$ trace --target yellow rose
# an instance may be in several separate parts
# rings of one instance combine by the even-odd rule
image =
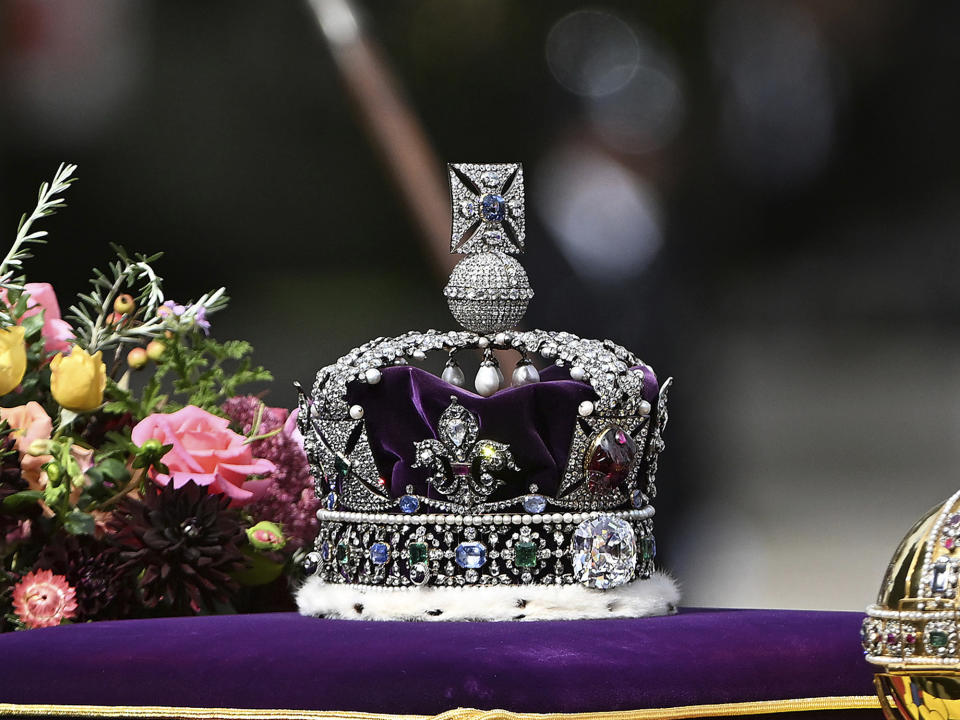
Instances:
[[[76,412],[92,411],[102,404],[106,380],[106,368],[99,350],[92,356],[85,350],[74,344],[70,354],[66,356],[59,352],[51,361],[51,391],[54,398],[63,408]]]
[[[26,347],[24,339],[25,329],[21,326],[13,326],[7,329],[0,330],[0,395],[4,395],[14,390],[22,381],[26,368]]]

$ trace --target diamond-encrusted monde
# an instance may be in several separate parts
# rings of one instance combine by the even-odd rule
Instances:
[[[490,251],[468,255],[455,268],[444,291],[451,312],[456,320],[466,329],[482,333],[493,333],[515,327],[523,318],[530,300],[534,295],[524,268],[516,259],[500,251]]]
[[[585,339],[564,331],[516,330],[533,295],[526,272],[514,256],[525,248],[523,167],[507,164],[457,164],[448,166],[453,204],[451,252],[464,254],[443,292],[455,317],[466,330],[410,332],[365,343],[319,371],[310,393],[301,391],[298,422],[324,510],[318,511],[321,531],[303,567],[326,582],[403,588],[517,584],[557,585],[578,584],[600,591],[650,576],[653,571],[654,474],[666,419],[666,380],[658,398],[646,390],[650,367],[624,348],[608,340]],[[434,352],[447,354],[443,379],[462,387],[465,377],[456,360],[472,354],[483,356],[476,388],[485,397],[496,393],[500,359],[514,355],[520,366],[529,366],[536,357],[570,372],[568,382],[583,383],[593,391],[570,418],[569,453],[549,489],[530,483],[530,474],[544,469],[521,466],[517,459],[526,455],[496,436],[496,425],[482,428],[480,417],[461,405],[454,394],[439,418],[426,416],[433,435],[414,441],[412,468],[424,468],[424,481],[398,489],[390,467],[377,467],[366,423],[371,409],[347,403],[347,388],[352,382],[377,386],[389,368],[423,361]],[[540,382],[538,373],[513,377],[516,385]]]

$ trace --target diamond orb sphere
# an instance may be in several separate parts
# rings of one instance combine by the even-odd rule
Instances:
[[[573,567],[575,577],[586,586],[603,590],[621,585],[629,581],[633,576],[637,560],[636,551],[636,536],[630,524],[619,518],[602,516],[595,519],[586,520],[578,525],[574,532],[573,543]]]
[[[516,259],[500,251],[488,251],[465,256],[454,269],[444,292],[453,316],[465,329],[479,333],[492,333],[510,329],[516,326],[524,316],[529,302],[534,295],[524,268]]]

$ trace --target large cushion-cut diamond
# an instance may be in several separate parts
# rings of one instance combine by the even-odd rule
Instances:
[[[455,558],[458,565],[463,568],[480,568],[486,563],[487,557],[485,546],[479,542],[463,542],[458,545],[455,552]]]
[[[633,529],[624,519],[602,516],[595,519],[587,520],[579,524],[574,532],[573,543],[573,565],[575,577],[586,586],[601,589],[607,589],[621,585],[630,580],[633,575],[636,563],[636,537]]]

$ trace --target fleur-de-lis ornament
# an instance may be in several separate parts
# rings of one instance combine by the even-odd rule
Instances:
[[[507,469],[515,471],[519,470],[507,444],[478,438],[479,430],[477,418],[457,402],[456,397],[451,397],[451,403],[441,416],[438,429],[439,439],[429,439],[416,442],[416,462],[411,466],[430,468],[433,473],[428,482],[439,492],[466,512],[478,506],[504,482],[493,474]]]

